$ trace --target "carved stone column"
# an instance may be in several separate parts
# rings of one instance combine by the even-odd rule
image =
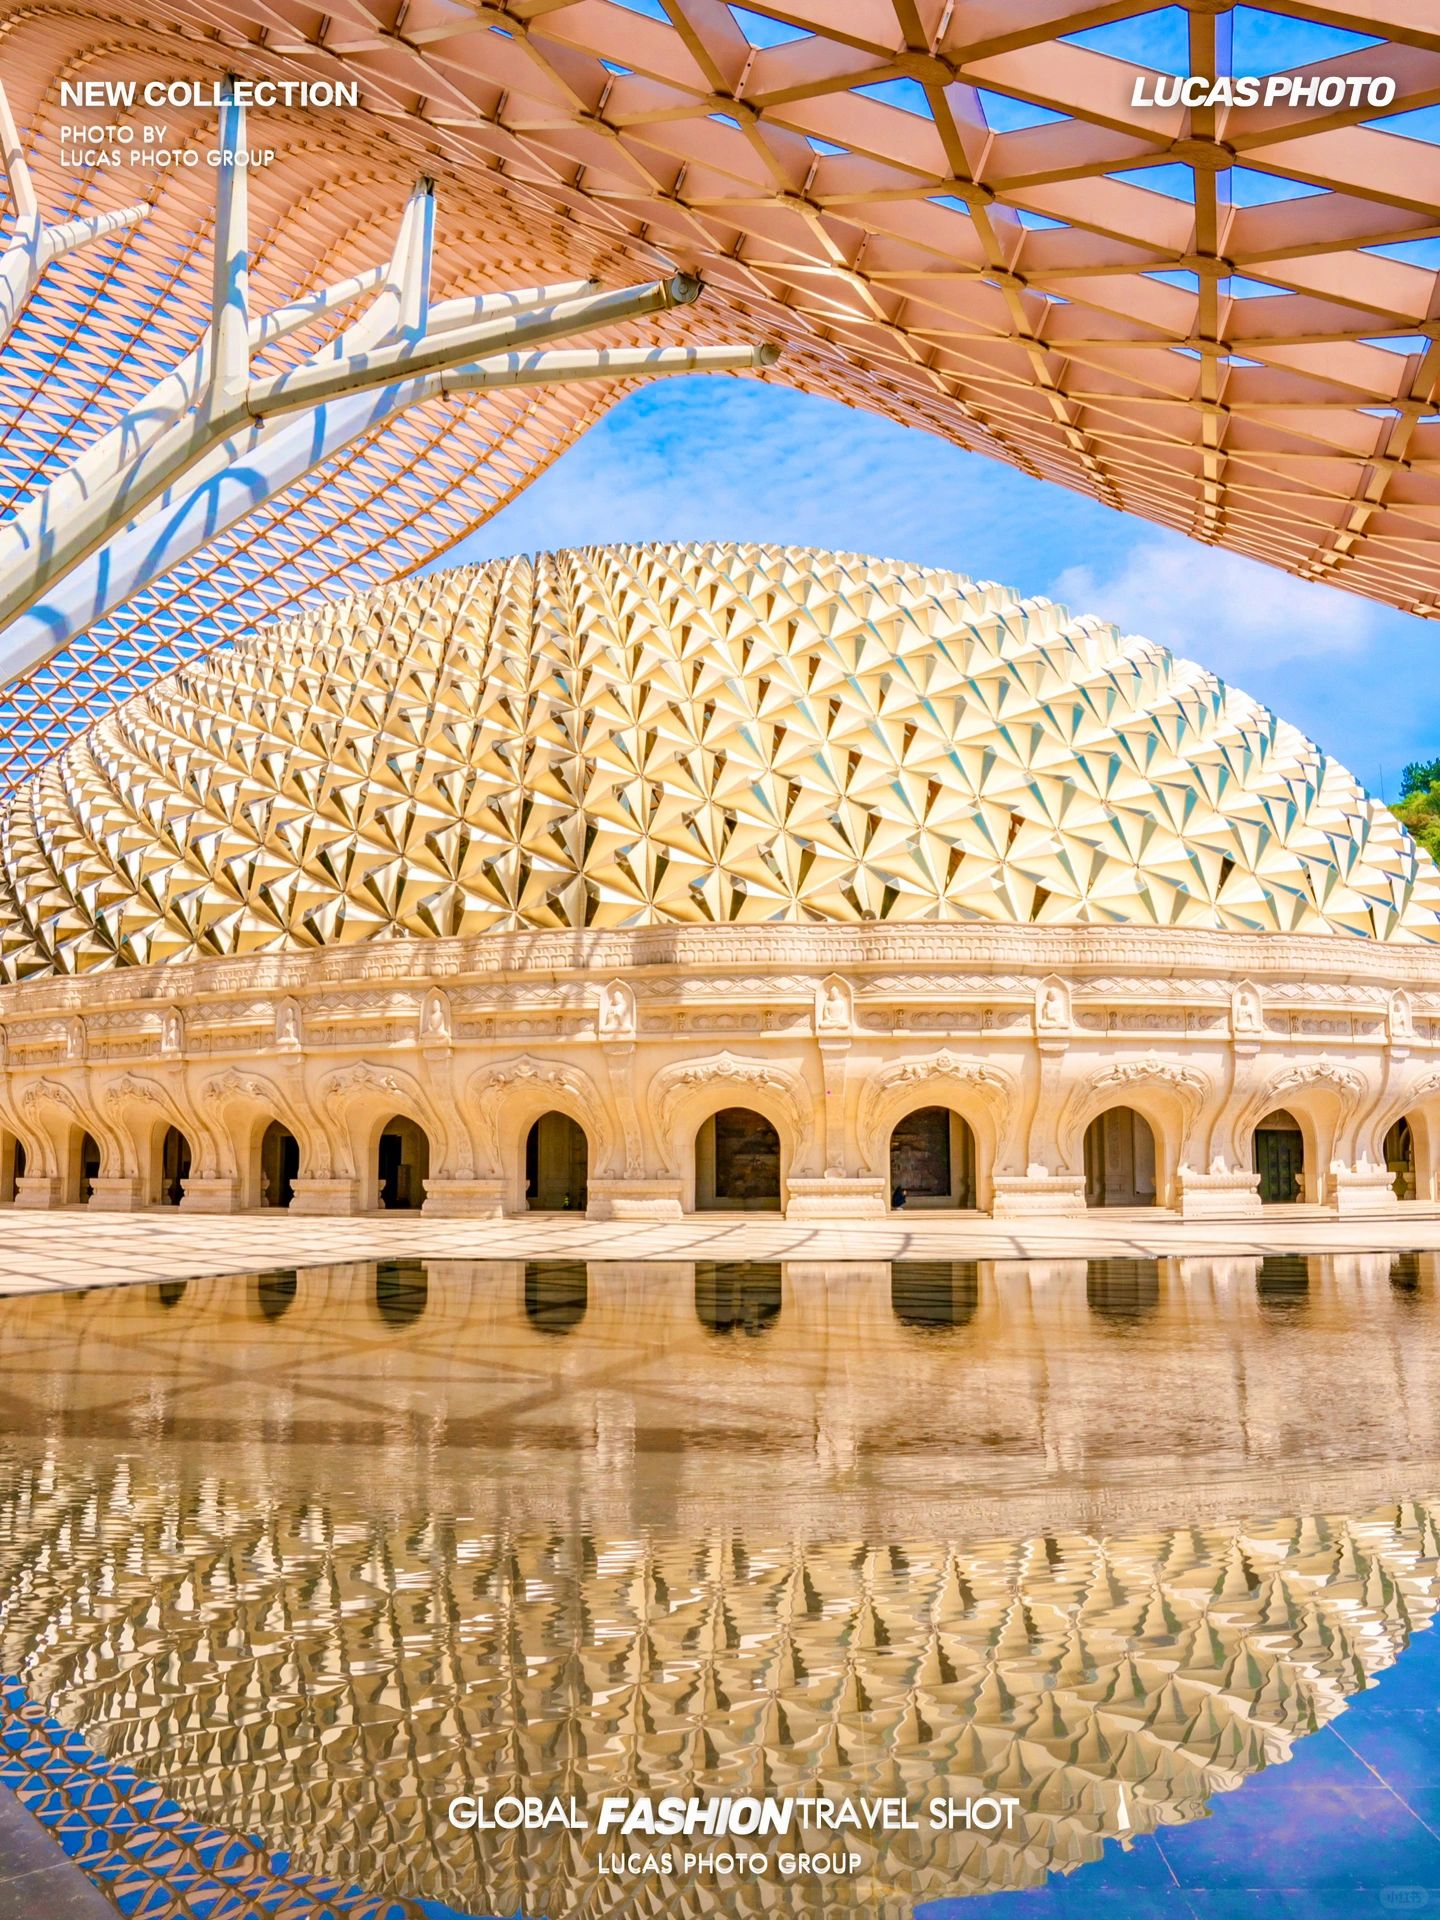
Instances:
[[[889,1197],[885,1181],[877,1176],[851,1174],[848,1163],[846,1121],[854,1015],[853,988],[843,976],[832,973],[820,982],[815,991],[814,1024],[816,1042],[820,1056],[823,1093],[822,1129],[823,1175],[792,1175],[786,1180],[785,1218],[834,1218],[879,1217],[887,1214]]]

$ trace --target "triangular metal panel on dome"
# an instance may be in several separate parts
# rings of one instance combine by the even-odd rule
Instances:
[[[1074,922],[1332,933],[1410,941],[1440,939],[1440,875],[1388,813],[1297,732],[1190,664],[1105,626],[961,577],[793,548],[594,548],[433,575],[248,637],[135,697],[14,794],[0,813],[0,892],[14,905],[0,960],[9,976],[165,957],[512,928],[833,919]]]

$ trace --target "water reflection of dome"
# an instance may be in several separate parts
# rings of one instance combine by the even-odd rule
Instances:
[[[0,1653],[35,1695],[215,1824],[260,1833],[341,1879],[437,1897],[477,1912],[714,1914],[714,1888],[595,1882],[588,1853],[557,1834],[476,1844],[433,1819],[429,1877],[417,1884],[413,1824],[457,1791],[728,1792],[1018,1793],[1025,1815],[1015,1836],[891,1838],[853,1886],[726,1888],[725,1913],[900,1915],[920,1898],[1024,1884],[1096,1856],[1106,1837],[1188,1819],[1328,1719],[1434,1615],[1438,1548],[1427,1506],[1354,1500],[1296,1514],[1241,1488],[1228,1510],[1285,1516],[1224,1522],[1187,1492],[1184,1523],[1143,1522],[1125,1484],[1138,1444],[1183,1488],[1182,1436],[1214,1472],[1204,1414],[1218,1410],[1241,1468],[1283,1429],[1297,1459],[1326,1461],[1313,1434],[1363,1432],[1379,1458],[1434,1456],[1435,1263],[1350,1260],[1310,1262],[1310,1325],[1265,1307],[1259,1260],[1100,1268],[1125,1314],[1074,1262],[980,1264],[918,1274],[784,1265],[778,1313],[744,1315],[747,1282],[773,1303],[774,1272],[757,1266],[396,1263],[191,1285],[168,1307],[151,1288],[13,1302],[2,1380],[39,1444],[11,1446],[0,1509]],[[1047,1493],[1051,1521],[1032,1529],[970,1521],[955,1476],[999,1455],[1018,1473],[1006,1512],[1084,1461],[1083,1508]],[[1321,1407],[1306,1398],[1317,1340],[1349,1368]],[[952,1390],[978,1342],[994,1368],[993,1392]],[[1022,1408],[1007,1430],[994,1423],[1042,1378],[1041,1447]],[[899,1498],[881,1478],[889,1460],[918,1497]],[[91,1359],[82,1377],[68,1359],[77,1338]],[[647,1454],[659,1493],[641,1502]]]
[[[484,1912],[579,1915],[714,1913],[715,1885],[690,1878],[596,1881],[594,1835],[468,1836],[437,1816],[453,1793],[608,1793],[901,1794],[919,1806],[931,1795],[1015,1794],[1023,1809],[1013,1835],[859,1837],[860,1881],[826,1886],[740,1879],[721,1895],[727,1913],[838,1914],[907,1915],[915,1900],[1028,1884],[1097,1856],[1105,1838],[1190,1819],[1334,1713],[1435,1609],[1435,1538],[1423,1508],[1104,1539],[801,1538],[751,1529],[670,1538],[565,1536],[399,1512],[390,1520],[207,1473],[172,1477],[142,1462],[18,1472],[0,1512],[11,1572],[22,1505],[32,1574],[4,1624],[9,1652],[26,1643],[34,1696],[54,1701],[111,1755],[139,1763],[196,1816],[263,1836],[323,1872]],[[68,1554],[52,1548],[84,1511],[90,1531]]]

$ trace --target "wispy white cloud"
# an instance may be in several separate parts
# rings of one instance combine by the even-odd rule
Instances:
[[[1440,752],[1440,630],[1417,619],[1194,542],[918,432],[775,384],[722,377],[662,382],[623,401],[509,508],[447,558],[449,562],[601,541],[728,540],[805,544],[886,555],[1000,581],[1025,594],[1044,593],[1172,646],[1268,704],[1377,787],[1394,787],[1400,765]]]
[[[1242,686],[1288,661],[1361,654],[1373,643],[1384,615],[1378,606],[1329,587],[1304,581],[1245,557],[1137,526],[1133,545],[1102,564],[1071,564],[1056,574],[1050,593],[1077,613],[1092,612],[1115,622],[1123,631],[1144,634]]]

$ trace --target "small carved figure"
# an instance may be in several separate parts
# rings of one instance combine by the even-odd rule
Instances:
[[[846,991],[841,981],[832,979],[826,982],[822,990],[822,995],[819,1024],[824,1028],[833,1029],[848,1027],[850,1011]]]
[[[625,983],[617,980],[608,983],[601,991],[599,1010],[599,1026],[602,1034],[617,1035],[633,1032],[634,1026],[633,995]]]
[[[276,1026],[276,1042],[281,1043],[298,1043],[300,1037],[299,1030],[298,1011],[293,1001],[287,1000],[281,1002],[277,1011]]]
[[[1242,985],[1236,991],[1233,1004],[1233,1022],[1235,1032],[1248,1034],[1259,1033],[1262,1027],[1262,1013],[1258,993],[1249,985]]]
[[[1052,982],[1045,987],[1041,997],[1039,1019],[1041,1025],[1047,1027],[1063,1027],[1067,1022],[1066,1004],[1064,992],[1058,984]]]
[[[428,1045],[446,1043],[452,1038],[448,1003],[444,995],[437,990],[432,990],[427,997],[422,1020],[422,1038]]]

